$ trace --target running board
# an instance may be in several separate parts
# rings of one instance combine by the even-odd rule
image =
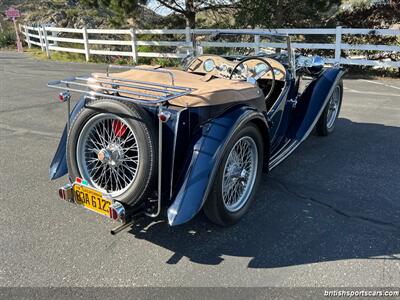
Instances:
[[[269,162],[269,170],[271,170],[277,166],[287,157],[301,144],[301,142],[297,140],[290,140],[290,141],[286,143],[284,147],[274,155],[271,158]]]

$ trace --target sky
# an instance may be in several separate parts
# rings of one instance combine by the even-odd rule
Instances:
[[[164,16],[169,14],[172,11],[164,7],[159,8],[159,4],[154,0],[150,0],[148,6],[149,8],[153,10],[157,13]]]

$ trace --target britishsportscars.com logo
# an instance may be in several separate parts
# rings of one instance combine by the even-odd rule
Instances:
[[[324,296],[329,297],[399,297],[400,295],[400,290],[325,290],[324,292]]]

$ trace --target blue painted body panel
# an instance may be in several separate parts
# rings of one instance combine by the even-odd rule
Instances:
[[[341,78],[344,73],[344,71],[339,68],[329,68],[316,79],[310,83],[310,84],[299,97],[296,109],[291,117],[290,126],[286,134],[288,138],[294,139],[300,141],[304,140],[308,136],[309,130],[313,128],[316,120],[318,120],[329,99],[332,88],[337,80]]]
[[[67,124],[65,127],[57,149],[53,159],[50,165],[49,176],[51,180],[59,178],[63,176],[68,173],[68,168],[66,158],[67,133]],[[72,122],[76,116],[78,112],[82,109],[85,104],[85,98],[81,97],[72,110],[69,118]]]
[[[207,197],[212,184],[226,145],[237,128],[242,124],[256,118],[262,120],[267,123],[263,114],[250,107],[243,106],[232,109],[219,117],[212,120],[203,126],[201,135],[195,143],[190,163],[185,174],[185,178],[173,203],[168,210],[168,219],[170,225],[178,225],[189,221],[202,207]]]

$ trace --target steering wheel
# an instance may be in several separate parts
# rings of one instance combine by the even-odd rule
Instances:
[[[247,61],[252,60],[258,60],[265,64],[268,68],[265,69],[260,72],[253,77],[252,78],[256,81],[266,74],[266,73],[271,72],[272,76],[271,88],[270,89],[268,93],[265,97],[265,100],[268,100],[274,90],[276,81],[274,70],[271,64],[266,60],[262,58],[258,57],[248,57],[238,63],[233,69],[230,75],[229,79],[231,80],[239,67],[240,66]]]

